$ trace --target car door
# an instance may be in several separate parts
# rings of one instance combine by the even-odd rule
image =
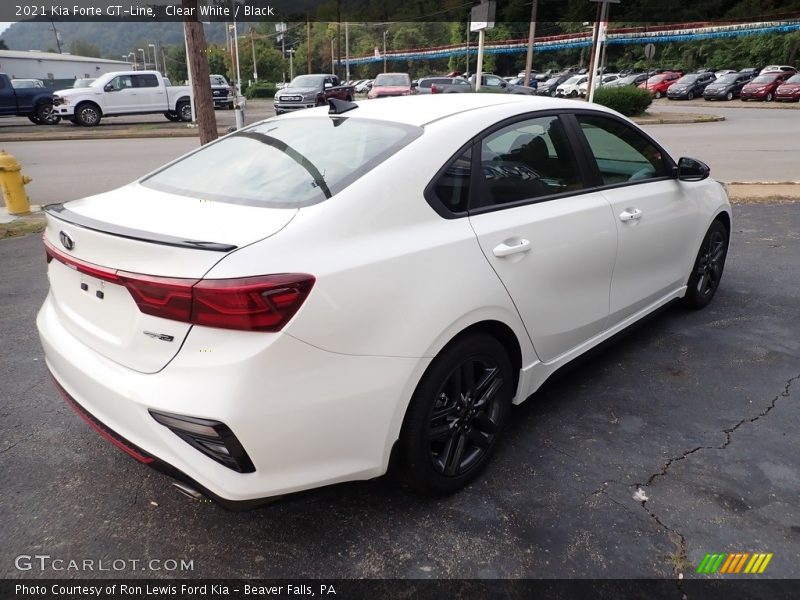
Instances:
[[[471,194],[469,218],[483,252],[508,291],[529,334],[540,359],[548,363],[601,332],[608,317],[610,284],[617,242],[617,232],[612,212],[603,194],[585,190],[584,174],[580,169],[562,119],[556,114],[543,116],[529,116],[489,131],[474,143],[472,159],[473,183]]]
[[[138,94],[131,75],[120,75],[115,77],[108,83],[104,86],[104,103],[103,112],[106,114],[117,114],[133,112],[137,106]]]
[[[167,95],[165,86],[159,84],[158,77],[154,74],[145,73],[132,76],[137,96],[137,104],[134,108],[135,111],[150,112],[165,111],[168,107]]]
[[[499,77],[494,75],[482,75],[482,82],[481,91],[488,92],[505,92],[507,86],[506,82]]]
[[[697,204],[674,174],[672,161],[664,151],[644,134],[622,119],[611,115],[580,113],[575,115],[585,142],[585,148],[596,171],[597,184],[611,206],[618,235],[618,249],[611,286],[609,328],[686,284],[693,259],[697,249],[694,245],[698,235],[699,215]]]

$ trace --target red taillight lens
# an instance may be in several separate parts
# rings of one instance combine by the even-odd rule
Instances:
[[[69,267],[91,276],[124,286],[129,292],[142,313],[158,317],[212,327],[256,331],[279,331],[294,315],[308,296],[315,282],[313,275],[288,273],[231,279],[212,279],[204,280],[158,277],[102,268],[64,254],[45,239],[48,262],[54,258]]]
[[[305,274],[277,274],[251,278],[216,280],[202,280],[193,287],[192,323],[214,327],[260,331],[278,331],[287,323],[304,302],[315,282],[315,277]]]
[[[435,84],[432,84],[430,89],[432,94],[438,93],[439,91]]]

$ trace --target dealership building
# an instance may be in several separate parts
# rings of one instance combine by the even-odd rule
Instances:
[[[13,79],[40,79],[49,87],[69,87],[77,78],[94,78],[109,72],[128,70],[132,68],[130,63],[123,61],[56,53],[51,52],[0,50],[0,73],[4,73]]]

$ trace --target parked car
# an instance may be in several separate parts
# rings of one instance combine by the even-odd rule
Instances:
[[[50,289],[36,320],[48,367],[64,399],[107,439],[134,458],[177,477],[186,493],[207,496],[234,509],[252,506],[266,498],[344,481],[374,478],[386,472],[391,456],[416,488],[430,492],[454,492],[477,477],[500,442],[513,403],[522,403],[558,368],[680,297],[691,308],[706,307],[720,286],[731,228],[731,208],[724,190],[699,160],[674,158],[637,125],[605,107],[563,100],[491,94],[453,94],[353,103],[331,100],[331,106],[307,111],[303,118],[271,118],[205,145],[121,189],[47,208],[44,240]],[[85,456],[66,453],[59,469],[90,468]],[[57,432],[51,444],[76,445]]]
[[[800,101],[800,74],[793,75],[783,83],[777,87],[774,96],[775,101],[796,102]]]
[[[795,67],[787,65],[768,65],[761,70],[761,73],[780,71],[787,72],[795,73],[798,71]]]
[[[49,88],[37,87],[26,87],[16,88],[12,84],[12,80],[8,75],[0,73],[0,116],[26,116],[32,122],[38,125],[48,125],[57,124],[60,119],[53,109],[53,96]]]
[[[505,81],[497,75],[484,73],[481,77],[481,82],[480,91],[491,93],[507,93],[525,95],[532,95],[536,94],[536,90],[528,86],[516,85],[509,83]],[[475,87],[475,75],[471,75],[469,79],[470,84]]]
[[[69,120],[78,125],[89,127],[97,126],[104,117],[118,116],[133,114],[163,113],[170,121],[191,121],[190,90],[188,86],[167,86],[162,74],[157,71],[122,71],[109,73],[99,76],[90,86],[83,88],[69,88],[55,92],[53,96],[54,111],[62,118]]]
[[[560,97],[577,97],[580,93],[580,85],[588,82],[588,75],[574,75],[561,84],[556,89],[556,95]]]
[[[599,87],[604,87],[619,79],[619,75],[610,73],[603,75],[597,75],[594,80],[595,90]],[[582,83],[578,86],[579,94],[581,97],[585,97],[588,93],[589,86],[588,77],[587,80]]]
[[[222,108],[233,109],[234,105],[234,90],[232,86],[223,75],[217,74],[211,74],[210,79],[212,97],[215,109]]]
[[[621,76],[617,79],[606,84],[605,85],[609,88],[631,86],[637,86],[648,79],[648,73],[630,73],[623,76]]]
[[[276,115],[292,111],[325,105],[332,98],[348,101],[352,101],[355,93],[354,87],[341,85],[337,76],[330,74],[312,74],[296,76],[288,86],[276,93],[274,99],[274,107]]]
[[[426,77],[418,80],[417,93],[421,94],[454,93],[463,93],[472,91],[472,87],[468,81],[461,77]]]
[[[756,67],[747,67],[749,68],[744,68],[739,71],[741,73],[745,74],[749,74],[753,77],[754,77],[760,73],[761,69]]]
[[[74,88],[85,88],[90,86],[97,78],[76,78],[72,86]]]
[[[537,91],[537,95],[555,97],[557,93],[557,87],[572,77],[570,74],[560,74],[550,78],[543,83],[539,84]]]
[[[679,71],[666,71],[652,76],[647,79],[638,86],[641,89],[647,89],[657,99],[665,95],[669,86],[683,76],[683,73]]]
[[[731,100],[736,97],[739,97],[741,90],[754,76],[750,73],[746,73],[735,72],[725,74],[719,77],[705,88],[703,92],[704,99],[708,101],[713,100]]]
[[[738,73],[740,72],[734,69],[722,69],[724,70],[719,70],[714,73],[717,79],[718,79],[724,75]]]
[[[742,87],[740,94],[740,98],[745,101],[750,100],[754,100],[773,101],[775,90],[795,73],[788,71],[761,71],[763,72]]]
[[[366,79],[360,83],[355,86],[355,92],[361,94],[366,94],[371,89],[373,81],[372,79]]]
[[[511,85],[520,86],[524,86],[524,77],[512,77],[506,81]],[[538,88],[538,83],[532,76],[529,81],[529,85],[527,86],[535,90]]]
[[[715,80],[715,76],[713,72],[707,71],[684,75],[678,79],[667,88],[667,94],[668,99],[673,100],[682,99],[691,100],[695,97],[701,96],[706,87]]]
[[[45,88],[44,82],[40,79],[11,79],[11,85],[16,89],[44,88]]]
[[[416,93],[416,85],[413,84],[408,73],[382,73],[377,76],[374,81],[372,87],[368,93],[367,98],[372,99],[383,98],[395,96],[408,96]]]

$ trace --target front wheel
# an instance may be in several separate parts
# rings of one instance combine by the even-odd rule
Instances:
[[[730,101],[733,99],[734,95],[732,91],[729,91],[726,95],[726,100]]]
[[[87,127],[91,127],[96,126],[100,123],[101,117],[100,111],[98,107],[92,104],[85,103],[78,106],[75,112],[75,121],[82,126]]]
[[[176,122],[180,121],[180,117],[178,113],[174,112],[165,112],[164,115],[169,121]]]
[[[428,368],[417,387],[408,408],[400,438],[400,449],[407,476],[414,487],[424,492],[451,493],[463,487],[477,476],[486,465],[497,444],[508,415],[515,386],[512,366],[505,348],[494,338],[484,333],[474,333],[458,339],[445,348]]]
[[[768,102],[771,102],[773,99],[773,95],[771,92],[767,94],[765,99],[767,103]]]
[[[184,122],[192,122],[192,113],[191,106],[189,102],[184,101],[178,103],[176,107],[176,112],[178,115],[180,120]]]
[[[656,99],[660,99],[662,97],[662,93],[660,91],[656,91],[654,95],[654,96]]]
[[[693,92],[689,92],[687,95],[687,100],[692,100],[694,99],[694,95]]]
[[[60,121],[60,117],[51,103],[45,103],[38,106],[36,110],[36,116],[41,124],[48,125],[57,125]]]
[[[719,286],[724,268],[728,248],[729,236],[727,228],[717,219],[712,223],[703,240],[687,284],[688,290],[684,301],[691,307],[697,309],[705,307],[711,301]]]
[[[28,119],[33,123],[40,126],[41,122],[38,117],[39,116],[33,115],[28,115]]]

